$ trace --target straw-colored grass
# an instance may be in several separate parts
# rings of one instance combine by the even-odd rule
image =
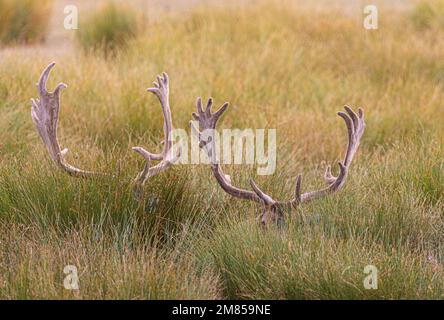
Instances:
[[[383,16],[379,30],[368,31],[362,28],[362,18],[337,12],[299,8],[287,2],[269,1],[248,6],[229,6],[218,9],[202,8],[180,18],[160,18],[113,57],[105,60],[101,54],[70,53],[56,58],[57,64],[48,83],[50,88],[62,80],[70,85],[63,93],[59,135],[62,147],[70,147],[69,161],[83,168],[115,174],[113,178],[82,180],[66,176],[51,163],[31,122],[29,100],[37,94],[34,84],[43,68],[54,58],[50,53],[31,56],[17,51],[3,55],[0,66],[0,298],[299,298],[304,299],[443,298],[444,176],[444,29],[418,29],[408,12],[392,12]],[[130,183],[144,163],[130,147],[143,144],[148,150],[160,150],[162,137],[162,114],[156,99],[145,91],[160,71],[168,71],[171,83],[171,98],[174,126],[187,130],[197,96],[213,96],[217,105],[230,100],[231,106],[220,123],[220,128],[277,128],[278,159],[276,174],[256,178],[264,189],[279,200],[291,197],[296,174],[304,173],[303,191],[323,186],[322,176],[325,165],[337,163],[346,148],[346,130],[336,112],[345,104],[365,108],[367,129],[343,191],[290,213],[286,228],[261,230],[255,220],[257,205],[227,196],[216,183],[208,166],[177,166],[147,183],[144,204],[134,200]],[[247,165],[225,165],[236,186],[246,187],[255,170]],[[81,290],[74,292],[63,289],[63,267],[68,264],[77,265]],[[379,271],[378,290],[366,290],[363,285],[365,265],[375,265]]]
[[[45,39],[53,3],[53,0],[0,0],[0,44],[34,43],[43,41]]]
[[[80,21],[80,25],[77,34],[78,42],[84,51],[100,51],[107,55],[113,54],[116,50],[125,48],[130,40],[135,37],[138,32],[139,25],[141,18],[137,13],[135,9],[129,5],[113,1],[107,1],[100,5],[97,9]]]

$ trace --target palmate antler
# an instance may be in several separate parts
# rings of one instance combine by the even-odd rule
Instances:
[[[87,177],[97,175],[95,172],[82,170],[67,163],[64,157],[68,151],[67,147],[61,151],[57,136],[58,119],[60,106],[60,90],[67,88],[67,85],[63,83],[59,83],[53,92],[48,92],[46,88],[47,80],[52,69],[55,65],[54,61],[53,63],[49,64],[42,73],[37,84],[37,87],[40,97],[39,99],[31,99],[32,106],[31,111],[32,119],[40,136],[48,151],[51,158],[60,168],[68,173],[68,174],[79,177]]]
[[[162,153],[156,154],[149,152],[141,147],[134,147],[131,149],[140,154],[145,158],[146,162],[142,171],[137,176],[134,181],[136,186],[136,192],[139,192],[148,179],[168,169],[180,156],[181,151],[179,147],[176,154],[173,151],[173,146],[172,131],[173,129],[171,111],[169,101],[169,79],[167,74],[163,73],[162,75],[157,76],[157,82],[154,82],[154,87],[146,90],[154,94],[155,94],[159,101],[164,115],[164,140]],[[157,165],[151,167],[151,160],[161,160]]]
[[[328,186],[322,189],[305,193],[301,193],[302,175],[297,176],[294,199],[287,201],[277,201],[262,191],[252,179],[249,180],[253,191],[238,188],[232,185],[230,177],[223,172],[216,154],[215,137],[214,131],[218,120],[228,107],[228,103],[225,103],[219,110],[214,113],[210,112],[213,102],[211,98],[209,99],[205,110],[202,109],[202,102],[200,97],[197,101],[197,113],[193,113],[193,117],[199,122],[200,132],[193,124],[193,122],[190,123],[193,134],[199,139],[200,146],[204,149],[211,161],[211,167],[214,175],[217,181],[224,191],[232,196],[243,199],[251,200],[263,204],[263,210],[261,216],[261,223],[265,224],[269,221],[279,224],[284,223],[284,207],[296,207],[299,205],[325,196],[341,189],[345,183],[351,163],[355,154],[358,149],[365,127],[364,116],[363,110],[359,107],[357,115],[350,107],[345,106],[345,112],[339,112],[338,115],[344,120],[348,130],[348,147],[343,161],[339,163],[340,172],[338,176],[334,177],[331,172],[331,166],[327,167],[324,178]]]

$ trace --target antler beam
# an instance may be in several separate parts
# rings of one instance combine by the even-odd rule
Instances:
[[[350,166],[355,155],[359,147],[361,139],[365,129],[364,113],[362,109],[358,107],[358,114],[356,114],[350,107],[346,106],[344,108],[346,112],[338,112],[338,115],[343,118],[348,130],[348,146],[343,161],[338,163],[340,171],[337,177],[333,176],[331,172],[331,167],[327,166],[324,176],[324,178],[328,186],[326,188],[319,190],[305,193],[300,196],[300,202],[304,203],[324,196],[339,190],[344,186],[346,179],[348,175]],[[288,203],[292,205],[299,203],[295,198]]]
[[[163,112],[164,120],[164,140],[162,153],[158,154],[152,153],[146,150],[142,147],[133,147],[132,149],[143,156],[146,161],[143,169],[136,177],[134,181],[136,186],[136,191],[140,191],[140,190],[149,178],[154,176],[168,169],[180,156],[180,147],[175,155],[173,149],[172,131],[173,129],[171,111],[169,101],[169,79],[167,74],[163,73],[162,75],[157,76],[157,82],[154,82],[154,87],[146,90],[152,93],[158,98]],[[151,160],[161,160],[156,166],[151,166]]]

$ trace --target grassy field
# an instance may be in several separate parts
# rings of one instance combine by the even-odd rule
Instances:
[[[362,27],[362,10],[353,16],[338,9],[301,9],[289,2],[267,1],[246,6],[198,7],[180,17],[164,17],[148,22],[145,32],[130,41],[127,48],[110,57],[76,50],[54,55],[51,51],[11,48],[0,54],[0,299],[60,298],[65,299],[228,299],[353,299],[444,298],[444,26],[438,21],[420,29],[421,11],[380,9],[379,30],[368,31]],[[346,141],[344,124],[335,114],[345,104],[365,108],[367,129],[343,191],[292,211],[284,228],[261,229],[256,221],[258,205],[229,197],[218,186],[207,165],[179,165],[147,182],[144,202],[137,202],[132,193],[132,180],[143,165],[142,158],[130,150],[140,144],[151,150],[161,150],[163,117],[157,100],[145,90],[162,70],[169,72],[174,126],[187,129],[198,96],[214,97],[217,106],[228,100],[232,103],[219,128],[277,128],[277,173],[255,178],[267,192],[280,199],[291,198],[295,176],[304,173],[304,192],[324,185],[321,177],[326,164],[335,164],[342,156]],[[49,81],[49,89],[62,80],[70,86],[62,94],[59,137],[62,147],[69,147],[68,161],[83,168],[110,173],[114,178],[76,179],[63,174],[50,160],[31,122],[29,99],[38,95],[34,85],[44,67],[55,59],[57,63]],[[248,187],[248,178],[255,175],[255,167],[245,165],[225,165],[237,186]],[[75,265],[79,272],[79,290],[66,290],[63,285],[65,265]],[[379,269],[377,290],[366,290],[363,285],[365,265],[374,265]],[[150,205],[157,198],[157,206]]]

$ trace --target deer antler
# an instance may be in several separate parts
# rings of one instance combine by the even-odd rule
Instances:
[[[211,162],[210,162],[213,173],[216,179],[223,190],[234,197],[261,202],[262,201],[254,192],[232,186],[230,176],[224,173],[217,158],[215,144],[215,129],[217,122],[228,107],[228,103],[227,102],[218,110],[213,114],[211,110],[213,103],[212,97],[209,99],[205,111],[202,108],[202,102],[201,98],[197,98],[197,113],[191,114],[199,123],[200,132],[191,120],[190,125],[193,133],[199,140],[200,147],[204,149]]]
[[[328,187],[320,190],[305,193],[295,197],[296,198],[286,203],[294,206],[300,203],[305,203],[341,189],[345,183],[349,170],[349,168],[356,153],[359,147],[361,139],[365,129],[364,114],[362,109],[358,107],[358,114],[356,114],[350,107],[346,106],[344,108],[346,112],[338,112],[338,115],[343,118],[348,130],[348,146],[343,161],[338,163],[340,171],[339,175],[336,177],[331,174],[331,166],[327,166],[324,176],[325,181]],[[299,185],[302,176],[298,176]],[[300,201],[296,199],[300,197]]]
[[[234,187],[231,183],[229,176],[225,175],[221,167],[215,151],[215,138],[214,131],[218,120],[228,107],[228,103],[226,103],[216,112],[212,115],[211,110],[213,102],[210,97],[205,112],[202,108],[202,103],[200,97],[197,101],[197,113],[193,113],[193,117],[199,122],[200,131],[191,123],[191,128],[193,133],[199,140],[201,146],[211,160],[211,166],[215,177],[222,189],[234,197],[251,200],[263,204],[263,210],[261,216],[261,223],[265,225],[269,219],[278,224],[282,224],[284,220],[283,207],[296,207],[300,204],[325,196],[341,189],[345,183],[352,160],[357,151],[365,128],[364,115],[363,111],[360,107],[357,114],[349,107],[345,105],[345,112],[339,112],[338,115],[345,120],[348,131],[348,147],[343,162],[339,162],[340,174],[335,178],[331,173],[331,166],[327,167],[324,177],[328,186],[320,190],[305,193],[301,193],[302,175],[297,176],[294,199],[287,201],[276,201],[260,189],[254,181],[250,178],[250,184],[254,192]]]
[[[31,111],[32,119],[41,138],[47,149],[52,160],[62,169],[71,175],[79,177],[87,177],[99,174],[97,173],[83,170],[75,167],[67,163],[64,157],[68,151],[67,147],[61,151],[57,136],[57,130],[60,105],[60,90],[67,88],[67,85],[63,83],[59,83],[53,92],[48,92],[46,88],[47,80],[52,69],[55,65],[54,61],[53,63],[49,64],[42,73],[38,82],[37,87],[40,97],[39,99],[31,99],[32,106]]]
[[[173,129],[171,112],[169,102],[169,79],[167,74],[163,73],[162,75],[157,76],[157,82],[154,82],[154,87],[146,90],[156,95],[159,100],[164,116],[164,140],[162,153],[158,154],[149,152],[141,147],[134,147],[131,149],[140,154],[145,158],[146,162],[143,169],[136,177],[134,181],[136,185],[136,192],[140,191],[143,186],[148,179],[168,169],[180,156],[181,151],[180,147],[175,155],[173,151],[172,131]],[[157,165],[151,167],[151,160],[161,160]]]

